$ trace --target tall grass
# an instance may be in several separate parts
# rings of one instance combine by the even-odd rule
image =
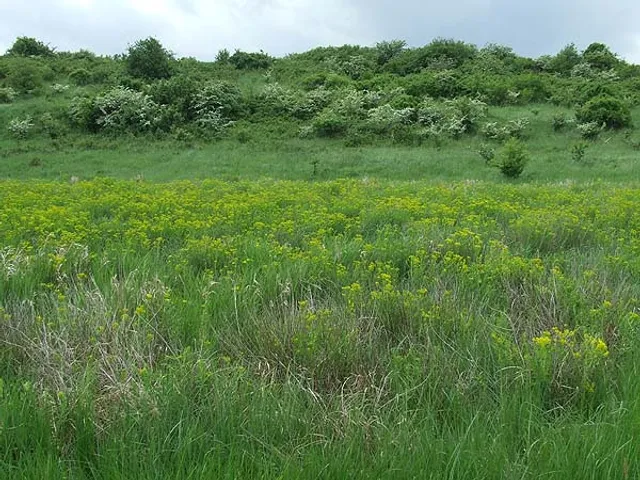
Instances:
[[[639,477],[640,384],[638,374],[639,297],[638,188],[607,185],[503,186],[481,183],[434,184],[342,181],[325,183],[271,182],[177,182],[165,185],[105,180],[71,185],[30,182],[4,182],[0,187],[0,471],[3,478],[631,478]]]

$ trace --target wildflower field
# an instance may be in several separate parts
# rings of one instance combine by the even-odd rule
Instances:
[[[477,182],[438,183],[341,180],[317,183],[272,181],[146,183],[98,179],[74,184],[4,180],[0,185],[0,478],[293,478],[640,479],[640,352],[640,186],[603,184],[514,185]]]

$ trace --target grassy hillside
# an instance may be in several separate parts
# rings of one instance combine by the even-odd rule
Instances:
[[[382,42],[374,47],[325,48],[277,59],[263,53],[219,52],[216,63],[174,58],[152,38],[136,43],[124,56],[96,57],[89,52],[57,53],[35,40],[22,38],[0,60],[0,478],[268,478],[631,479],[640,477],[640,357],[640,191],[638,67],[620,60],[603,45],[595,43],[581,53],[571,46],[552,56],[527,60],[500,46],[479,47],[442,39],[412,50],[400,42]]]
[[[216,63],[174,58],[152,38],[134,44],[124,56],[97,57],[89,52],[55,53],[24,40],[0,60],[0,133],[0,177],[5,178],[40,178],[65,180],[74,175],[84,179],[104,176],[168,181],[178,178],[236,178],[325,179],[372,176],[396,179],[499,179],[499,171],[488,167],[479,152],[500,154],[503,143],[513,136],[521,140],[532,155],[523,177],[531,181],[555,181],[569,178],[623,180],[637,176],[640,136],[631,129],[638,116],[640,69],[619,59],[602,44],[594,44],[581,53],[571,46],[554,55],[533,59],[520,57],[506,47],[491,45],[481,48],[451,40],[437,39],[423,48],[406,48],[402,42],[382,42],[373,47],[326,47],[277,59],[262,53],[220,52]]]

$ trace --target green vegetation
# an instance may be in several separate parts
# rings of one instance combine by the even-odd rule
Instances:
[[[640,329],[640,138],[634,130],[640,119],[640,68],[623,61],[599,42],[581,52],[571,44],[555,55],[529,60],[498,44],[481,47],[443,38],[413,49],[398,39],[369,47],[327,47],[276,59],[263,52],[219,51],[214,63],[176,57],[153,37],[134,43],[123,56],[101,57],[86,51],[60,52],[38,40],[23,37],[0,60],[0,478],[407,478],[630,479],[640,477],[640,381],[638,376]]]

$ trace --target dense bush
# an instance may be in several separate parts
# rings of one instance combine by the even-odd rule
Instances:
[[[168,78],[172,75],[172,65],[173,57],[172,53],[165,49],[159,41],[152,37],[143,40],[139,40],[129,47],[126,58],[127,72],[133,77],[148,80],[152,80]]]
[[[157,104],[171,106],[181,118],[184,121],[190,121],[194,119],[195,115],[195,110],[194,106],[196,96],[205,89],[201,83],[192,77],[183,75],[178,75],[168,79],[156,81],[148,87],[147,92]]]
[[[216,81],[204,84],[195,94],[192,105],[196,118],[208,115],[212,112],[217,111],[225,118],[236,120],[242,117],[244,113],[244,106],[241,92],[237,86],[227,82]]]
[[[17,118],[13,119],[9,122],[8,129],[9,133],[16,139],[26,139],[32,132],[34,125],[32,117],[28,116],[24,118]]]
[[[482,135],[487,138],[493,140],[505,141],[510,138],[523,139],[526,135],[526,131],[530,121],[526,118],[517,118],[519,119],[512,120],[502,124],[498,122],[487,122],[482,128]]]
[[[29,57],[30,56],[40,56],[42,57],[53,56],[55,50],[48,45],[34,38],[22,36],[17,38],[11,48],[6,53],[10,55]]]
[[[113,134],[151,132],[163,127],[164,113],[163,107],[152,100],[149,95],[120,86],[111,89],[93,98],[75,98],[69,111],[69,116],[72,124],[79,126],[93,132],[102,131]]]
[[[10,87],[0,87],[0,104],[5,104],[12,103],[16,97],[16,93],[14,89]]]
[[[595,123],[616,129],[632,126],[632,121],[631,112],[628,106],[622,101],[612,96],[606,95],[602,95],[590,100],[577,110],[576,115],[576,119],[581,123]]]
[[[251,53],[236,50],[234,54],[229,57],[228,61],[236,68],[240,70],[265,70],[271,67],[274,61],[272,57],[262,51]]]
[[[314,133],[321,137],[337,137],[346,133],[350,124],[349,119],[334,110],[330,109],[326,109],[315,118],[312,125]]]
[[[607,46],[601,43],[592,43],[587,47],[583,53],[584,60],[592,67],[598,70],[608,70],[613,68],[620,62]]]
[[[78,86],[84,86],[89,85],[92,81],[92,77],[91,72],[83,68],[72,71],[69,75],[69,80]]]
[[[5,83],[19,93],[29,93],[39,89],[43,86],[45,75],[45,70],[39,67],[35,64],[31,62],[26,63],[23,62],[19,63],[13,63],[5,79]]]
[[[487,116],[487,108],[486,104],[478,100],[463,97],[452,100],[438,101],[432,98],[426,97],[417,108],[416,112],[418,122],[429,129],[431,135],[440,135],[445,134],[451,137],[456,138],[465,133],[473,133],[477,130],[479,121]]]
[[[529,154],[524,143],[517,139],[513,138],[505,143],[502,149],[497,156],[495,166],[498,167],[503,175],[509,178],[517,178],[522,174],[529,160]]]
[[[390,41],[385,41],[377,43],[375,48],[376,52],[376,60],[378,64],[382,66],[386,64],[394,58],[400,55],[405,49],[407,45],[406,41],[402,40],[392,40]]]

